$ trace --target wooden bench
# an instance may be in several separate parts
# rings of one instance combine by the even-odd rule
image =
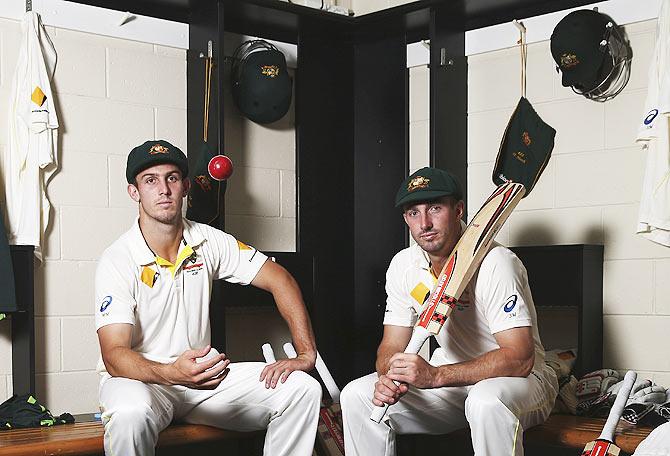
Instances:
[[[580,417],[569,415],[551,415],[544,424],[534,427],[525,432],[524,439],[524,445],[527,455],[580,454],[574,450],[582,450],[586,443],[597,438],[601,431],[606,419]],[[445,435],[434,436],[414,435],[399,436],[398,445],[398,456],[408,456],[425,452],[450,454],[464,456],[473,454],[469,430],[467,428]],[[625,453],[633,453],[638,444],[653,430],[649,427],[631,426],[620,420],[615,433],[615,441]]]
[[[69,425],[61,425],[48,428],[21,429],[0,431],[0,456],[49,455],[103,455],[103,428],[100,422],[83,422]],[[263,432],[244,433],[224,430],[202,425],[174,424],[160,434],[158,449],[158,455],[183,454],[186,448],[194,454],[206,454],[210,451],[224,456],[262,454]],[[525,433],[524,442],[527,449],[548,447],[581,450],[586,443],[598,437],[605,420],[596,418],[585,418],[567,415],[552,415],[544,424],[530,429]],[[449,450],[452,454],[462,456],[472,453],[468,428],[444,436],[401,436],[398,443],[399,455],[413,455],[423,451]],[[627,425],[620,421],[616,431],[615,441],[626,453],[632,453],[640,442],[651,432],[652,428]]]
[[[64,455],[103,455],[103,425],[99,422],[82,422],[45,428],[20,429],[0,431],[0,455],[5,456]],[[221,454],[226,456],[262,454],[262,448],[264,432],[235,432],[202,425],[176,424],[170,426],[160,434],[157,455],[184,455],[187,448],[195,454]]]

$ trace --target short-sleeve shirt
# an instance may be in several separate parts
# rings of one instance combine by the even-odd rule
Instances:
[[[209,309],[212,281],[218,279],[245,285],[252,281],[267,259],[265,255],[254,248],[239,241],[229,234],[209,226],[184,219],[183,238],[176,262],[172,264],[156,256],[147,245],[137,222],[104,252],[97,267],[95,283],[95,316],[96,330],[106,325],[117,323],[133,324],[131,348],[145,357],[158,362],[172,362],[186,350],[201,348],[211,343]],[[98,365],[98,372],[104,372],[104,365],[101,360]]]
[[[436,338],[439,345],[430,362],[436,365],[456,363],[473,359],[499,347],[494,336],[498,332],[518,327],[532,327],[536,355],[535,365],[544,361],[544,351],[537,328],[537,319],[525,268],[520,260],[509,249],[494,243],[466,288],[454,310]],[[436,282],[426,253],[416,244],[399,252],[392,260],[386,274],[387,303],[384,324],[407,327],[414,326]]]

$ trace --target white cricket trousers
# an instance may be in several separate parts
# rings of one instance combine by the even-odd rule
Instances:
[[[341,403],[344,425],[345,450],[347,456],[395,456],[395,434],[445,434],[469,425],[475,456],[523,456],[523,430],[544,422],[551,412],[558,389],[555,375],[547,366],[546,371],[533,373],[526,378],[502,377],[483,380],[472,386],[429,389],[410,388],[400,401],[389,408],[385,419],[378,424],[369,419],[374,405],[371,401],[378,376],[374,373],[353,381],[344,388],[341,395]]]
[[[311,456],[315,440],[322,389],[318,382],[308,374],[300,371],[292,372],[285,383],[279,383],[275,389],[265,389],[265,383],[258,380],[265,363],[230,363],[230,372],[215,390],[200,390],[179,386],[163,386],[120,377],[106,377],[100,383],[100,405],[104,427],[104,448],[106,456],[154,456],[159,433],[173,421],[209,425],[236,431],[251,431],[267,429],[264,447],[264,456]]]

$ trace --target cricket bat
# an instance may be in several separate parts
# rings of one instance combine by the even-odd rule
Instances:
[[[614,444],[614,432],[635,382],[637,374],[633,371],[628,371],[625,376],[622,385],[617,394],[614,402],[600,436],[595,440],[587,443],[584,448],[581,454],[583,456],[618,456],[620,453],[620,448]]]
[[[330,372],[324,362],[319,352],[317,351],[316,369],[324,384],[332,400],[332,404],[328,407],[323,403],[319,413],[319,422],[317,430],[317,435],[321,448],[326,456],[344,456],[344,443],[341,416],[341,410],[339,402],[340,392]],[[286,354],[289,358],[293,358],[297,356],[295,349],[291,343],[285,343],[283,347]]]
[[[508,182],[497,187],[474,216],[451,253],[441,271],[436,284],[421,315],[414,328],[405,352],[409,354],[417,354],[427,339],[432,335],[437,335],[443,326],[466,287],[482,261],[497,233],[527,191],[522,183]],[[388,404],[373,409],[370,419],[378,423],[382,420],[388,408]]]
[[[262,345],[262,352],[266,363],[270,364],[276,362],[276,360],[274,352],[271,345],[272,344],[266,343]]]

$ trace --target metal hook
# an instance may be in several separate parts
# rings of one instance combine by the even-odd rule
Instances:
[[[212,58],[213,56],[213,44],[211,40],[208,40],[207,49],[207,55],[206,55],[202,52],[199,53],[199,57],[202,58],[209,57],[207,58]]]
[[[526,28],[523,22],[513,19],[512,22],[518,29],[521,33],[522,33],[526,32]]]
[[[26,10],[26,12],[32,11],[32,0],[26,0],[25,4]]]

